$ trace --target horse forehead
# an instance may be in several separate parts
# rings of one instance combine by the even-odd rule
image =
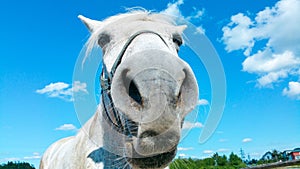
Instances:
[[[106,26],[110,27],[115,25],[119,25],[122,26],[123,30],[130,24],[134,25],[135,24],[139,24],[143,23],[144,24],[148,23],[157,24],[155,25],[157,28],[158,24],[160,25],[174,25],[174,23],[173,18],[166,15],[154,13],[150,14],[146,12],[139,12],[135,13],[132,13],[122,14],[108,18],[109,19],[104,20],[103,25],[104,23],[104,27]],[[126,27],[123,26],[126,25]]]
[[[150,48],[158,48],[159,44],[155,42],[161,41],[162,46],[159,47],[159,49],[163,49],[169,47],[172,47],[173,42],[171,38],[172,34],[176,31],[174,26],[170,24],[169,25],[165,23],[150,21],[143,21],[140,20],[126,23],[126,27],[121,21],[120,23],[111,25],[111,27],[107,27],[107,31],[110,35],[113,40],[110,43],[106,49],[106,53],[103,57],[106,65],[109,71],[114,62],[117,57],[129,38],[137,32],[142,31],[151,31],[156,33],[160,35],[163,39],[161,40],[159,36],[154,34],[145,33],[140,35],[136,37],[134,42],[128,47],[132,49],[132,47],[138,45],[139,50]],[[151,38],[143,39],[145,35],[150,36],[158,37],[156,38]],[[126,58],[130,50],[127,50],[122,58]],[[139,39],[139,43],[135,43],[137,39]],[[162,41],[166,41],[167,45]],[[152,42],[153,46],[149,46]],[[176,52],[175,48],[172,52]],[[172,48],[168,48],[169,51]]]
[[[123,56],[122,54],[121,62],[125,60],[132,55],[136,53],[140,53],[146,50],[148,52],[152,50],[156,51],[156,50],[168,52],[173,53],[175,57],[177,54],[175,48],[172,51],[172,43],[169,38],[167,38],[164,36],[161,37],[165,40],[162,40],[158,35],[149,33],[145,33],[138,36],[128,47]],[[124,46],[128,40],[126,39],[122,41],[122,42],[114,44],[111,48],[107,50],[107,53],[103,56],[104,62],[108,71],[110,72],[111,70],[112,65],[117,61],[116,59],[120,52],[125,46]]]
[[[155,21],[135,20],[137,21],[127,21],[129,22],[123,21],[119,21],[115,23],[107,25],[105,30],[111,34],[116,40],[124,38],[127,38],[133,34],[138,31],[144,30],[148,30],[156,32],[163,35],[167,35],[172,34],[175,30],[175,26],[173,25],[161,22]]]

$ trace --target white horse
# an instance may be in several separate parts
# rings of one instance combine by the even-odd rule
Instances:
[[[91,32],[91,36],[87,44],[89,50],[98,45],[103,49],[103,71],[101,77],[102,98],[98,109],[92,117],[75,136],[62,139],[50,146],[43,156],[40,165],[40,169],[117,169],[122,168],[127,169],[148,168],[165,169],[175,156],[180,138],[184,117],[193,110],[197,103],[198,97],[198,86],[194,75],[189,65],[178,57],[178,51],[182,41],[181,35],[186,26],[176,26],[171,18],[164,15],[142,11],[136,11],[111,17],[101,22],[80,16],[79,17]]]

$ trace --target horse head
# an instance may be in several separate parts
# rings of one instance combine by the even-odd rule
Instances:
[[[92,33],[89,42],[90,48],[97,44],[102,48],[103,54],[103,70],[101,78],[103,117],[111,123],[111,128],[127,136],[124,145],[125,149],[124,154],[133,168],[161,168],[166,166],[175,156],[176,152],[176,148],[180,140],[181,130],[184,119],[187,114],[193,110],[197,103],[198,97],[198,86],[193,72],[189,65],[179,57],[178,52],[180,46],[183,42],[182,38],[182,34],[186,26],[176,26],[170,18],[161,14],[151,14],[144,12],[138,12],[111,17],[103,21],[93,20],[80,16],[80,18]]]

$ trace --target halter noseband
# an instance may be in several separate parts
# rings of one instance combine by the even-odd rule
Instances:
[[[165,40],[164,39],[161,35],[153,31],[147,30],[143,30],[137,32],[131,36],[129,38],[123,47],[112,67],[110,72],[108,72],[106,66],[103,61],[103,67],[102,74],[100,79],[101,83],[101,89],[102,101],[104,108],[105,113],[103,113],[104,119],[108,121],[111,126],[119,132],[126,135],[127,136],[131,137],[132,135],[136,133],[132,133],[133,129],[130,129],[129,123],[128,125],[127,119],[122,118],[117,109],[116,109],[112,100],[111,93],[111,85],[112,79],[117,69],[120,64],[123,57],[126,51],[135,38],[142,34],[147,33],[154,34],[158,36],[164,43],[167,47],[169,47]],[[129,121],[133,124],[135,122]],[[122,119],[127,121],[122,121]]]

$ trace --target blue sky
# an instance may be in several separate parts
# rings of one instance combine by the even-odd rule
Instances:
[[[150,0],[142,1],[137,0],[95,1],[65,1],[51,0],[39,1],[35,0],[21,1],[12,0],[2,2],[0,8],[1,25],[0,30],[1,43],[0,52],[1,56],[0,71],[0,164],[9,160],[26,161],[38,165],[41,156],[50,144],[61,138],[75,134],[80,125],[72,101],[70,91],[76,88],[80,92],[85,92],[85,86],[81,84],[72,85],[73,69],[81,49],[88,37],[89,33],[77,17],[80,13],[91,18],[101,20],[113,15],[124,12],[126,7],[142,6],[146,9],[159,12],[167,9],[170,13],[186,19],[204,32],[215,48],[223,65],[227,84],[225,108],[220,122],[216,130],[210,138],[204,143],[199,142],[200,133],[207,124],[205,123],[209,113],[211,101],[211,86],[208,75],[202,63],[191,56],[190,61],[198,79],[201,103],[199,107],[198,122],[194,124],[186,124],[192,129],[179,145],[178,156],[203,158],[211,155],[215,152],[227,154],[231,152],[238,154],[241,148],[253,158],[260,158],[264,152],[274,149],[282,150],[300,147],[300,50],[299,46],[300,40],[299,29],[300,4],[299,0],[262,1],[256,0],[245,0],[237,2],[233,0],[220,1],[214,0],[189,0],[169,1],[165,0],[157,1]],[[184,45],[181,53],[192,53]]]

